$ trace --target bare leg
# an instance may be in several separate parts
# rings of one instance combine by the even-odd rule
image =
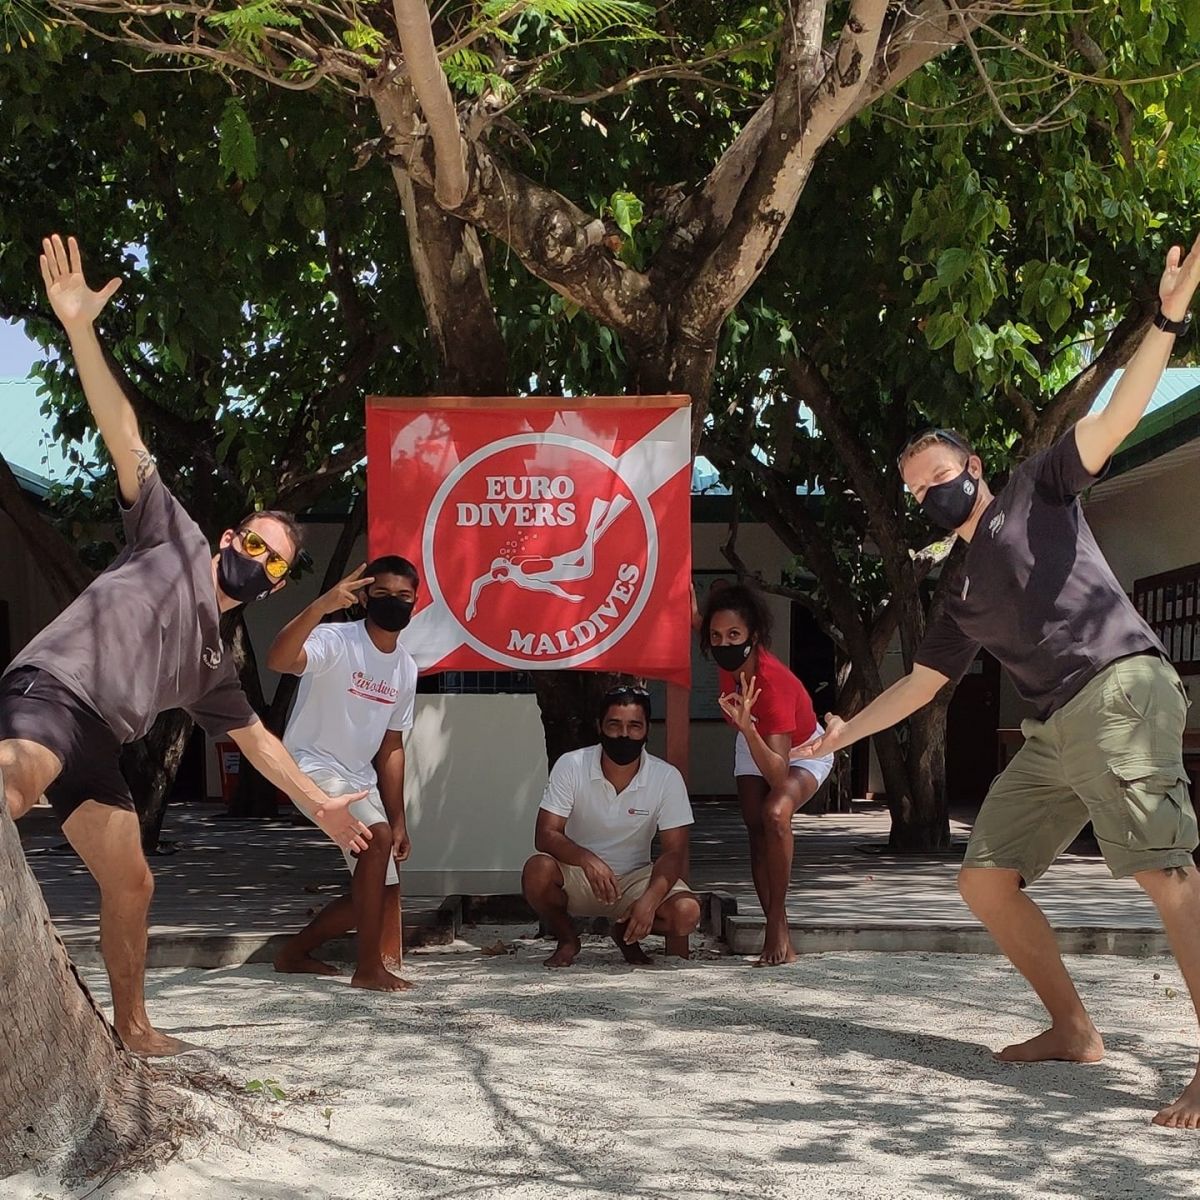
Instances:
[[[382,958],[389,970],[399,972],[403,967],[402,918],[402,898],[399,883],[385,886],[384,915],[382,938]]]
[[[1001,1061],[1020,1062],[1055,1060],[1096,1063],[1104,1056],[1103,1041],[1087,1013],[1062,960],[1055,937],[1042,911],[1020,888],[1020,873],[1014,870],[964,867],[959,874],[959,890],[969,907],[990,932],[1004,954],[1031,985],[1051,1017],[1051,1028],[1028,1041],[1005,1047],[994,1056]]]
[[[625,942],[626,920],[613,923],[612,930],[612,940],[620,951],[626,963],[637,966],[643,966],[652,965],[652,961],[639,942]]]
[[[355,920],[353,903],[348,893],[330,902],[298,933],[285,944],[274,959],[274,969],[281,973],[306,973],[339,976],[337,968],[315,957],[313,953],[319,946],[343,936],[354,929]]]
[[[758,965],[767,966],[791,963],[797,956],[791,942],[787,911],[787,895],[790,884],[794,847],[792,819],[796,811],[811,799],[817,788],[816,780],[805,771],[793,772],[781,787],[770,790],[762,808],[763,817],[765,861],[768,899],[765,906],[766,926],[763,951]]]
[[[5,739],[0,742],[0,774],[3,778],[2,796],[11,817],[15,822],[31,809],[61,771],[62,764],[54,753],[38,743],[22,739]]]
[[[390,827],[382,822],[370,826],[371,839],[366,850],[358,855],[352,879],[351,893],[357,933],[357,965],[351,980],[352,986],[370,990],[393,991],[407,990],[412,984],[389,972],[383,962],[383,933],[385,922],[386,875],[392,858],[392,841]]]
[[[763,809],[769,790],[765,780],[757,776],[744,775],[735,777],[741,814],[748,833],[752,877],[759,902],[765,914],[768,906],[770,893],[766,863],[765,833],[763,825]]]
[[[556,951],[543,964],[550,968],[569,967],[574,961],[581,947],[569,914],[562,873],[556,860],[546,854],[536,854],[527,861],[523,871],[522,884],[524,897],[548,928],[558,943]]]
[[[137,813],[87,800],[64,822],[63,831],[96,880],[101,894],[100,944],[112,990],[115,1028],[129,1050],[148,1056],[171,1055],[184,1049],[183,1043],[154,1029],[145,1008],[144,985],[148,912],[153,893],[153,880],[142,851]]]
[[[1194,1009],[1200,1013],[1200,877],[1194,867],[1142,872],[1134,877],[1154,902],[1160,914],[1178,965],[1188,987]],[[1153,1119],[1155,1124],[1176,1128],[1200,1129],[1200,1065],[1197,1072],[1177,1100],[1159,1111]]]
[[[689,938],[699,925],[701,916],[700,903],[693,894],[677,894],[666,899],[657,909],[653,932],[663,935],[666,941],[665,954],[683,959],[690,958]]]

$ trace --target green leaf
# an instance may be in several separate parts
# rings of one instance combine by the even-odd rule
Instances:
[[[225,176],[232,174],[245,181],[252,180],[258,173],[257,142],[247,114],[238,96],[231,96],[223,108],[219,129],[219,161]]]
[[[937,276],[942,285],[948,287],[960,280],[970,266],[971,258],[970,252],[962,248],[952,247],[945,250],[939,255],[936,266]]]
[[[962,329],[962,318],[956,313],[951,312],[937,314],[928,321],[924,331],[927,343],[932,350],[940,349],[956,338]]]
[[[642,203],[638,197],[632,193],[623,191],[614,192],[610,200],[610,207],[616,224],[627,237],[632,236],[634,228],[643,221],[644,211]]]
[[[1067,298],[1059,295],[1047,308],[1047,321],[1052,331],[1057,332],[1069,321],[1071,313],[1071,304]]]

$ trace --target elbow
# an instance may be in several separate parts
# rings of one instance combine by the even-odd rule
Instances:
[[[268,652],[265,661],[268,669],[280,674],[293,674],[297,673],[295,669],[296,665],[295,660],[278,651],[274,645]]]

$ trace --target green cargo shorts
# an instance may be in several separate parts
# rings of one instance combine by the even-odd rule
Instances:
[[[1198,843],[1197,824],[1182,759],[1182,735],[1189,701],[1174,668],[1157,656],[1140,655],[1112,663],[1046,721],[1026,720],[1021,725],[1026,742],[990,787],[969,840],[963,866],[1004,868],[1019,871],[1026,885],[1040,877],[1090,820],[1111,875],[1121,879],[1146,870],[1187,866]]]

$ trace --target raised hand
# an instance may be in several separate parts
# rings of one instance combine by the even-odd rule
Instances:
[[[751,677],[747,682],[744,673],[741,677],[742,692],[722,694],[717,701],[722,710],[743,734],[748,735],[754,727],[753,708],[761,694],[761,689],[756,686],[756,677]]]
[[[1166,265],[1159,287],[1160,302],[1164,314],[1171,320],[1183,320],[1186,316],[1193,296],[1200,282],[1200,236],[1198,236],[1185,259],[1180,246],[1173,246],[1168,253]]]
[[[819,758],[843,748],[845,722],[842,718],[827,713],[825,721],[825,732],[802,745],[793,747],[789,755],[790,761]]]
[[[99,292],[88,287],[83,274],[82,259],[76,239],[70,236],[65,246],[60,236],[55,234],[43,240],[43,250],[39,262],[49,301],[60,322],[68,333],[86,328],[92,325],[109,300],[121,286],[122,280],[118,278],[111,279]]]
[[[357,852],[365,851],[372,836],[370,830],[349,812],[349,806],[368,795],[367,790],[340,796],[326,796],[326,800],[318,809],[314,818],[318,826],[342,849]]]
[[[359,566],[353,573],[343,579],[327,592],[322,595],[317,602],[323,612],[329,614],[348,608],[360,602],[360,593],[374,582],[374,577],[364,577],[365,563]]]

